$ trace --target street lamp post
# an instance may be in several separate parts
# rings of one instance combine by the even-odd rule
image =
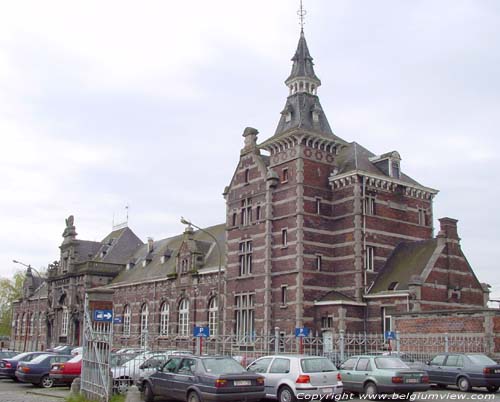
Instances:
[[[40,317],[41,313],[40,308],[40,300],[41,292],[39,288],[37,300],[37,304],[36,308],[38,313],[37,316],[38,321],[37,323],[33,323],[35,326],[34,337],[35,335],[35,350],[39,349],[38,348],[38,335],[39,337],[38,331],[40,323]],[[18,264],[24,266],[29,269],[34,271],[38,276],[40,280],[40,286],[42,285],[43,281],[39,271],[30,265],[16,260],[12,260],[13,263]],[[25,344],[24,349],[26,346],[26,342],[28,334],[27,326],[25,329]]]
[[[221,307],[222,278],[221,272],[222,266],[222,257],[221,248],[219,243],[217,239],[213,234],[206,230],[194,224],[190,221],[181,216],[181,223],[183,224],[192,226],[201,231],[209,236],[214,240],[218,250],[219,257],[219,261],[217,275],[217,294],[216,296],[217,308],[220,314],[222,310]],[[217,330],[218,342],[216,339],[216,352],[219,353],[220,347],[220,342],[222,342],[222,338],[223,319],[222,321],[223,314],[221,317],[217,317]]]

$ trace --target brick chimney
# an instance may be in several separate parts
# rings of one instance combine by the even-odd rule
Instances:
[[[460,241],[460,237],[458,235],[457,224],[458,220],[451,218],[447,217],[439,218],[440,226],[440,230],[437,237],[443,237],[448,240],[455,240],[458,242]]]
[[[154,245],[154,239],[152,237],[148,237],[147,242],[148,247],[147,248],[148,253],[151,253],[153,251]]]

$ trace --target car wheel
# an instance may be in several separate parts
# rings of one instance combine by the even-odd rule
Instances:
[[[144,388],[144,401],[147,402],[153,402],[154,400],[154,394],[151,386],[149,383],[145,383]]]
[[[492,393],[496,393],[499,389],[499,386],[488,386],[487,388],[488,392]]]
[[[365,395],[368,399],[373,400],[378,396],[377,393],[377,386],[372,382],[367,382],[364,386],[363,391]]]
[[[47,375],[44,375],[41,379],[39,385],[44,388],[51,388],[54,384],[54,380]]]
[[[281,402],[296,402],[296,398],[294,392],[288,386],[284,386],[279,389],[278,396],[278,401]]]
[[[188,397],[187,401],[190,402],[201,402],[201,400],[199,396],[196,391],[191,391],[188,395]]]
[[[459,377],[457,383],[458,388],[463,392],[467,392],[470,391],[471,387],[470,382],[466,377]]]
[[[116,381],[116,392],[119,394],[126,394],[128,390],[130,383],[130,379],[128,378],[121,378]]]

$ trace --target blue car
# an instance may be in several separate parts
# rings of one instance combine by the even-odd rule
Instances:
[[[11,358],[3,358],[0,362],[0,378],[9,378],[15,381],[18,381],[15,375],[18,364],[21,361],[30,361],[34,358],[40,355],[48,353],[46,352],[24,352],[17,355]]]
[[[19,362],[15,375],[19,381],[30,383],[45,388],[51,388],[54,384],[54,378],[49,377],[49,374],[52,364],[57,363],[65,362],[74,357],[70,355],[48,354],[42,354],[27,362],[23,361]]]

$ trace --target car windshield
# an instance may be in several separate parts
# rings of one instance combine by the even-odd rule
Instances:
[[[68,363],[76,363],[82,360],[82,355],[80,354],[75,356],[69,360],[68,359]]]
[[[37,364],[45,360],[46,357],[50,355],[44,354],[37,356],[31,360],[31,363]]]
[[[382,369],[405,369],[409,368],[409,366],[405,364],[402,360],[398,358],[386,357],[379,357],[375,358],[375,364],[377,368]]]
[[[471,360],[473,364],[482,365],[496,365],[497,363],[485,355],[477,354],[466,355]]]
[[[19,354],[15,356],[14,356],[13,360],[20,361],[24,359],[24,358],[30,354],[31,353],[26,352],[24,353]]]
[[[244,373],[247,371],[232,358],[207,358],[202,360],[206,373],[217,374],[233,374]]]
[[[119,366],[125,364],[136,356],[136,354],[114,354],[112,355],[111,356],[111,360],[110,365],[113,367]]]
[[[326,372],[337,371],[334,365],[331,361],[326,358],[308,358],[306,359],[301,359],[301,365],[303,373],[309,373]]]

